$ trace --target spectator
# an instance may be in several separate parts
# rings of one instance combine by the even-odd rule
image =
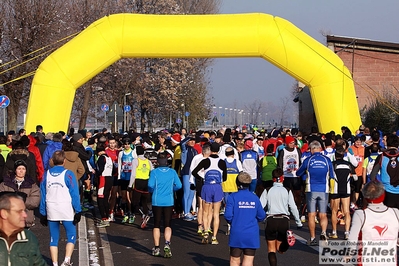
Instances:
[[[26,209],[23,198],[15,193],[1,193],[0,198],[0,265],[16,265],[20,266],[31,265],[43,266],[47,265],[40,252],[39,243],[35,235],[29,229],[24,229],[27,216]],[[24,253],[24,257],[20,255]]]

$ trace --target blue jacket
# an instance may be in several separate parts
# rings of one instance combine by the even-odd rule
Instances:
[[[266,214],[261,205],[261,203],[258,197],[247,189],[239,189],[237,193],[232,193],[229,197],[226,205],[224,217],[231,226],[229,241],[229,246],[232,247],[258,249],[260,246],[259,227],[258,222],[262,221],[266,218]]]
[[[191,138],[187,137],[180,143],[182,151],[181,155],[181,159],[183,166],[183,167],[181,171],[181,175],[189,175],[190,173],[190,169],[191,163],[195,155],[197,155],[197,151],[192,147],[187,145],[188,140]]]
[[[48,170],[49,168],[49,161],[51,158],[54,152],[58,150],[62,150],[62,143],[60,142],[48,141],[47,144],[47,146],[44,152],[43,157],[43,165],[45,170]]]
[[[65,174],[65,183],[69,190],[72,200],[72,206],[75,212],[76,213],[82,212],[81,211],[80,199],[79,192],[79,186],[76,178],[73,172],[69,170],[67,170]],[[43,179],[40,185],[41,196],[40,205],[40,212],[43,216],[47,216],[46,201],[46,194],[47,188],[46,190],[47,176],[47,170],[44,175]],[[62,166],[55,166],[48,170],[49,172],[50,170],[51,175],[55,176],[60,174],[66,169]]]
[[[152,205],[155,206],[166,207],[174,205],[174,197],[173,192],[178,190],[183,186],[175,170],[171,168],[163,166],[160,166],[150,172],[150,176],[148,182],[148,189],[152,194]]]
[[[306,158],[302,165],[296,172],[297,176],[301,176],[303,180],[306,180],[305,192],[320,192],[329,193],[329,179],[334,177],[334,173],[333,166],[331,161],[328,157],[324,155],[319,152],[314,152],[310,157]]]

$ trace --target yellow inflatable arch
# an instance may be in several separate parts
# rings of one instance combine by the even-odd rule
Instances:
[[[323,132],[334,130],[338,132],[343,124],[353,130],[361,124],[353,81],[349,72],[339,57],[334,52],[315,40],[286,20],[266,14],[254,13],[252,14],[203,15],[162,15],[116,14],[102,18],[92,24],[73,39],[48,56],[40,65],[33,80],[27,112],[26,127],[28,132],[34,131],[37,124],[42,124],[46,132],[55,132],[61,130],[67,131],[76,89],[121,58],[211,58],[244,57],[262,57],[309,87],[319,128]],[[268,100],[266,94],[264,100]]]

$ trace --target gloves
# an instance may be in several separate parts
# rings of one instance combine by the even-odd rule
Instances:
[[[196,188],[195,184],[190,184],[190,190],[195,190]]]
[[[40,222],[43,226],[47,226],[48,224],[47,216],[41,215],[40,218]]]
[[[81,218],[81,212],[77,213],[75,213],[73,221],[73,225],[75,225],[80,222]]]

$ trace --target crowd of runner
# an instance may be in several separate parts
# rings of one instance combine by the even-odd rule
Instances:
[[[161,256],[160,237],[162,220],[164,231],[163,257],[171,257],[172,219],[183,219],[188,222],[196,221],[202,244],[218,244],[220,218],[223,214],[228,226],[231,265],[240,265],[240,259],[243,253],[243,265],[252,265],[256,250],[260,247],[258,222],[267,221],[265,236],[268,246],[268,257],[271,265],[277,265],[276,251],[282,253],[295,243],[295,237],[289,227],[289,218],[293,217],[299,229],[307,221],[310,235],[308,245],[318,245],[315,229],[317,223],[321,228],[320,240],[337,239],[350,239],[351,216],[354,211],[367,205],[362,196],[362,188],[368,182],[377,180],[385,186],[384,203],[389,207],[399,208],[399,167],[391,166],[397,162],[399,141],[395,133],[384,134],[376,128],[371,130],[362,124],[354,134],[344,125],[341,132],[320,133],[314,127],[308,135],[295,129],[274,128],[268,131],[256,128],[238,127],[204,131],[172,131],[164,130],[154,133],[138,133],[131,130],[122,134],[108,132],[106,128],[101,131],[79,131],[44,133],[42,126],[37,126],[36,131],[27,135],[25,130],[7,132],[9,136],[0,136],[0,172],[4,178],[0,186],[0,191],[11,190],[23,192],[27,208],[31,210],[40,207],[41,218],[40,222],[50,228],[53,266],[57,266],[59,225],[61,220],[67,232],[67,254],[62,265],[71,265],[70,259],[76,239],[76,226],[83,212],[94,208],[94,199],[101,217],[96,227],[109,227],[115,220],[115,216],[121,216],[121,223],[136,224],[145,229],[150,218],[154,218],[152,255]],[[64,205],[68,213],[64,215],[60,212],[54,214],[53,202]],[[60,175],[66,190],[52,190]],[[26,221],[26,227],[34,226],[35,218],[32,211]],[[336,224],[342,224],[345,229],[343,236],[338,236]],[[331,212],[331,232],[327,232],[328,212]],[[69,204],[62,201],[61,196],[70,200]],[[20,167],[25,169],[21,176]]]

